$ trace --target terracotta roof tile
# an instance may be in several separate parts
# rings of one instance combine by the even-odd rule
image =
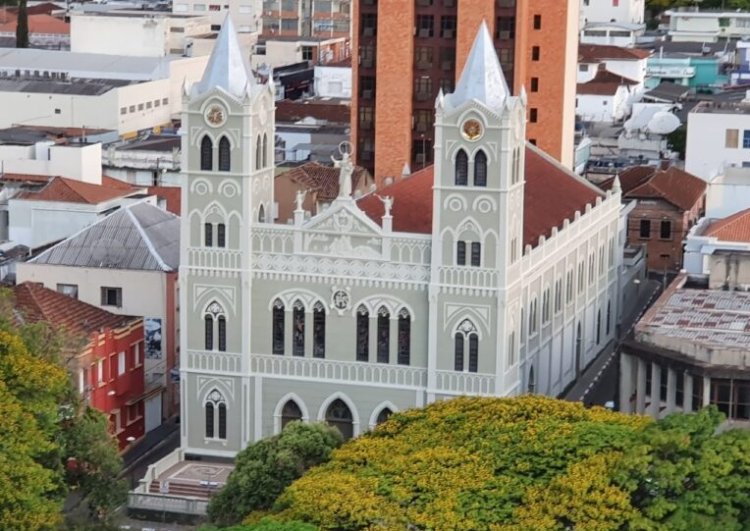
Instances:
[[[103,328],[118,328],[140,318],[113,314],[102,309],[49,289],[38,283],[26,282],[13,287],[15,299],[15,309],[20,312],[24,321],[29,323],[46,322],[55,327],[63,328],[76,333],[89,334]]]
[[[275,114],[276,122],[296,122],[309,117],[319,120],[325,120],[331,123],[342,123],[349,124],[351,116],[351,110],[350,105],[346,105],[339,103],[329,103],[312,100],[299,101],[284,100],[276,102]]]
[[[50,177],[46,175],[29,174],[9,173],[3,173],[0,178],[0,182],[20,182],[41,183],[45,183],[49,181]]]
[[[578,50],[579,54],[579,62],[586,63],[597,62],[608,59],[625,60],[639,60],[648,58],[651,54],[650,50],[631,48],[627,48],[609,45],[580,44]]]
[[[638,173],[634,171],[632,181],[628,182],[628,187],[622,186],[624,198],[632,199],[651,198],[664,200],[683,210],[691,210],[704,196],[707,189],[707,182],[673,166],[665,170],[661,170],[650,166],[651,174],[636,182]]]
[[[70,34],[70,24],[47,14],[38,14],[32,15],[28,16],[29,33],[34,34],[38,33],[68,35]],[[15,32],[17,23],[15,17],[12,21],[9,16],[9,21],[0,25],[0,32]]]
[[[576,211],[584,212],[586,204],[593,203],[603,194],[578,177],[571,174],[535,147],[526,146],[524,213],[524,245],[536,246],[540,236],[550,237],[553,226],[561,228],[565,219],[573,219]],[[430,234],[432,229],[434,167],[430,166],[413,174],[409,177],[379,191],[380,196],[392,196],[394,200],[392,211],[394,231]],[[379,198],[371,194],[361,199],[357,204],[370,218],[380,224],[383,213],[383,206]]]
[[[314,161],[293,168],[283,174],[301,185],[307,190],[313,192],[317,192],[317,201],[330,201],[337,197],[339,189],[339,170],[331,166],[327,166]],[[361,180],[369,176],[369,171],[360,166],[355,166],[352,176],[352,189],[356,190]]]
[[[581,83],[577,84],[576,93],[584,95],[613,95],[621,85],[638,85],[637,81],[615,74],[601,68],[592,80],[585,83]]]
[[[166,202],[166,210],[178,216],[180,215],[181,209],[181,187],[159,186],[147,188],[149,194],[157,196],[160,199],[164,199]]]
[[[743,242],[750,242],[750,208],[736,213],[728,217],[711,223],[703,235],[714,237],[722,241]]]
[[[17,199],[41,201],[54,201],[76,203],[97,204],[120,197],[126,196],[133,192],[134,188],[127,184],[104,176],[101,182],[107,182],[107,185],[100,185],[84,182],[62,177],[54,177],[45,187],[36,192],[23,192],[18,195]],[[111,181],[116,181],[121,184],[116,184]]]

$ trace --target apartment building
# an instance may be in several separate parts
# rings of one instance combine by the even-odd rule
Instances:
[[[527,100],[527,139],[570,168],[573,160],[577,46],[580,3],[576,0],[537,0],[532,3],[513,0],[362,0],[353,4],[353,56],[352,142],[355,147],[357,163],[368,168],[382,185],[386,177],[400,178],[406,166],[416,171],[433,163],[435,100],[440,90],[444,93],[451,93],[481,22],[487,23],[506,78],[517,95],[524,86]]]
[[[351,5],[357,3],[350,0],[263,0],[263,26],[262,31],[265,36],[291,36],[314,37],[350,37],[350,15]]]

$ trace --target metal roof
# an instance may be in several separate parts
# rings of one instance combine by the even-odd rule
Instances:
[[[31,263],[52,265],[117,269],[161,271],[176,271],[179,266],[180,221],[178,217],[149,203],[141,202],[120,209],[103,219],[54,246],[30,261]]]
[[[133,82],[126,80],[81,79],[75,79],[71,81],[38,80],[28,79],[8,79],[0,78],[0,92],[42,93],[43,94],[62,94],[92,96],[98,96],[106,93],[116,88],[127,86]]]

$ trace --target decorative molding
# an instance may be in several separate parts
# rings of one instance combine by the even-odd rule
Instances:
[[[193,311],[201,313],[198,309],[208,302],[207,300],[217,298],[225,302],[227,306],[231,309],[232,314],[236,316],[236,288],[231,286],[222,286],[199,284],[193,284]]]
[[[321,303],[326,310],[326,314],[330,313],[329,307],[324,298],[315,292],[302,288],[292,288],[283,291],[271,297],[268,306],[270,312],[273,308],[276,300],[280,300],[284,306],[285,311],[291,311],[295,303],[299,301],[303,306],[306,313],[312,313],[314,307],[316,303]]]
[[[202,404],[206,403],[207,398],[214,388],[217,388],[229,402],[236,405],[235,400],[235,383],[233,378],[226,378],[207,376],[197,376],[197,394],[199,398],[199,402]]]
[[[241,191],[240,186],[234,180],[228,179],[224,179],[219,183],[218,188],[218,193],[228,198],[232,198],[236,196],[240,195]]]
[[[445,303],[444,308],[444,316],[443,327],[447,330],[455,330],[460,323],[467,319],[478,325],[479,331],[483,329],[489,334],[490,330],[491,305],[479,305],[452,303]]]
[[[480,212],[482,214],[487,214],[491,212],[496,212],[498,208],[497,202],[493,197],[486,195],[482,195],[476,198],[475,198],[472,204],[472,210]]]
[[[377,418],[383,410],[387,408],[394,414],[400,410],[390,401],[386,400],[377,405],[370,416],[368,426],[369,424],[369,429],[374,429],[377,424]]]
[[[356,437],[360,434],[360,418],[355,403],[345,394],[341,392],[336,392],[328,397],[321,405],[318,414],[317,421],[325,421],[325,417],[327,409],[335,400],[339,399],[346,404],[352,414],[353,436]]]
[[[195,178],[192,182],[190,186],[190,192],[199,195],[209,195],[213,194],[213,185],[209,179],[203,178]],[[194,210],[191,214],[196,212],[198,212]]]
[[[296,403],[302,414],[302,421],[306,422],[310,421],[309,411],[304,401],[294,392],[289,392],[280,399],[275,407],[273,415],[274,425],[274,430],[273,434],[275,435],[280,433],[282,429],[281,425],[283,408],[290,400]]]
[[[371,317],[377,316],[380,309],[384,307],[388,310],[390,319],[393,320],[398,320],[399,313],[402,309],[406,309],[410,316],[413,324],[416,320],[416,315],[412,307],[402,300],[397,297],[390,295],[373,295],[364,298],[352,305],[352,316],[356,317],[357,312],[360,306],[364,306],[368,311]]]
[[[464,195],[455,193],[450,193],[443,201],[443,207],[453,212],[457,212],[464,211],[468,210],[468,201]]]

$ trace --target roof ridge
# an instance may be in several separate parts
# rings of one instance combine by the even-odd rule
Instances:
[[[126,212],[136,228],[151,254],[155,259],[163,271],[172,271],[173,269],[165,263],[162,257],[158,252],[139,221],[132,212],[132,207],[137,205],[144,204],[139,202],[132,205],[128,205],[125,209]]]

